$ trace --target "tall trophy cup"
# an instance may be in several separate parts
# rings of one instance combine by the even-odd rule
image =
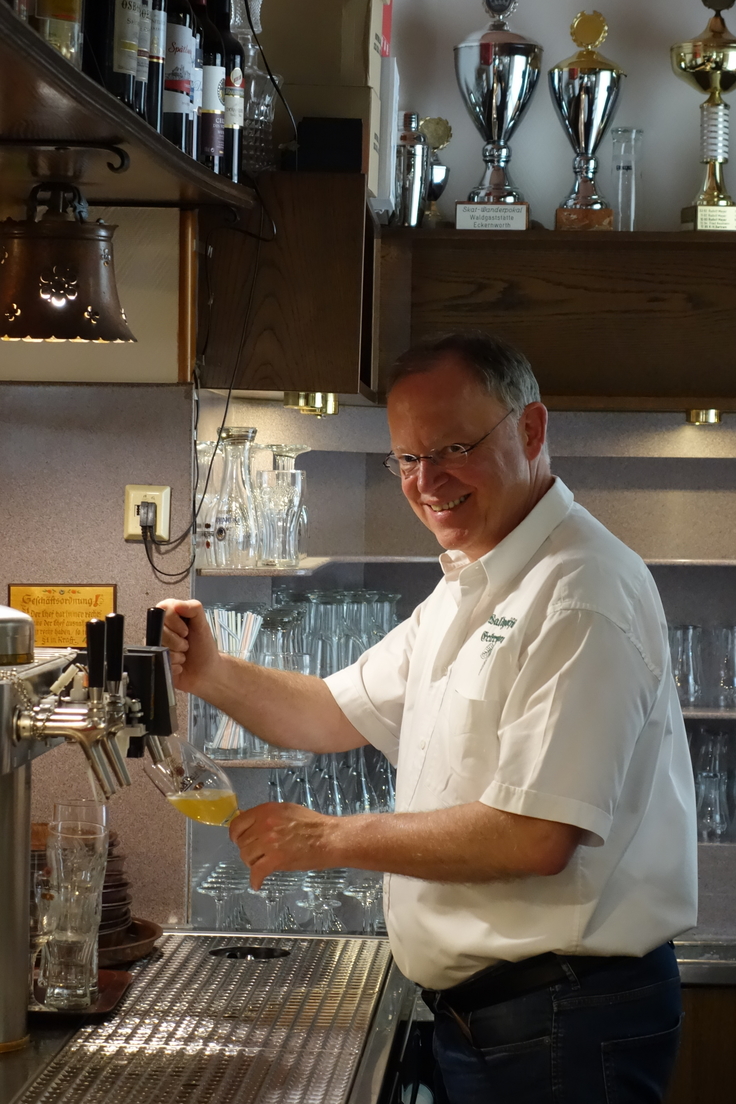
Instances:
[[[507,169],[511,156],[509,139],[524,114],[537,84],[541,69],[542,47],[521,35],[510,31],[505,18],[517,8],[518,0],[484,0],[484,7],[493,19],[488,28],[473,35],[455,49],[455,67],[460,92],[473,121],[484,139],[483,159],[486,167],[481,183],[471,191],[467,203],[456,206],[456,227],[462,229],[525,230],[529,225],[529,207],[511,181]]]
[[[677,44],[670,49],[674,72],[693,87],[708,94],[707,100],[701,104],[701,161],[707,166],[704,185],[692,205],[683,209],[681,218],[683,229],[736,231],[736,205],[726,189],[723,170],[729,156],[729,105],[723,101],[722,94],[730,91],[736,83],[736,40],[729,31],[720,12],[733,6],[734,0],[703,0],[704,5],[715,12],[703,34],[695,40]]]
[[[571,28],[572,41],[579,47],[579,52],[551,69],[549,75],[551,94],[564,128],[576,154],[574,162],[575,182],[573,189],[556,213],[556,229],[571,230],[614,230],[614,214],[605,198],[598,192],[595,177],[598,165],[595,154],[605,133],[613,118],[625,74],[621,68],[598,53],[597,49],[607,37],[608,27],[600,12],[582,13],[576,16]]]

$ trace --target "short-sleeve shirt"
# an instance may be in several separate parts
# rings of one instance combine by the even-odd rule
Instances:
[[[430,811],[476,802],[511,813],[574,825],[583,830],[582,841],[561,873],[476,884],[443,883],[396,875],[385,877],[384,906],[392,950],[399,967],[410,978],[427,987],[446,989],[499,960],[515,961],[546,952],[588,955],[642,955],[693,926],[696,920],[697,854],[694,784],[684,724],[671,669],[665,615],[653,580],[644,562],[579,505],[559,478],[524,520],[495,549],[473,563],[457,551],[440,556],[445,578],[411,616],[348,668],[326,679],[336,701],[358,731],[397,765],[396,808],[399,812]]]

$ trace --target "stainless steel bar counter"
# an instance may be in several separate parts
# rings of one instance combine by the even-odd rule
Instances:
[[[392,1060],[412,1019],[417,990],[394,967],[386,940],[354,938],[282,937],[168,932],[153,957],[133,968],[135,979],[118,1012],[103,1023],[78,1027],[78,1021],[33,1029],[30,1047],[0,1057],[0,1104],[375,1104],[384,1095]],[[676,945],[684,985],[694,986],[736,986],[736,942],[682,942]]]
[[[154,957],[134,969],[136,977],[118,1012],[105,1022],[83,1026],[69,1039],[61,1028],[33,1031],[32,1049],[0,1057],[0,1102],[6,1104],[210,1104],[369,1104],[378,1100],[397,1032],[409,1023],[416,990],[393,965],[387,942],[379,939],[241,936],[167,933]]]

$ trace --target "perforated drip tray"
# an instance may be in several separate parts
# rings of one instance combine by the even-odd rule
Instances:
[[[369,939],[236,938],[170,934],[160,942],[161,957],[135,970],[136,978],[120,1013],[112,1022],[82,1028],[19,1098],[17,1104],[300,1104],[340,1104],[347,1099],[391,960],[387,943]]]

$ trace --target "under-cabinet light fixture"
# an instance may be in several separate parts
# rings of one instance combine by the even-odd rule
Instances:
[[[695,425],[712,425],[721,423],[721,411],[714,408],[708,409],[691,409],[687,411],[686,415],[687,423]]]
[[[297,392],[285,391],[283,401],[284,406],[291,409],[298,409],[301,413],[314,415],[320,417],[327,415],[336,415],[339,411],[339,402],[337,393],[321,392]]]
[[[112,239],[115,228],[101,221],[87,223],[88,204],[77,188],[69,184],[52,182],[36,185],[29,195],[27,219],[20,221],[10,219],[0,222],[0,338],[13,341],[135,342],[119,301],[113,268]],[[42,207],[46,214],[37,218]]]

